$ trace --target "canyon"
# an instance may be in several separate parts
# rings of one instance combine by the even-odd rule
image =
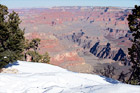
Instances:
[[[41,39],[41,43],[38,50],[39,53],[43,54],[47,51],[49,54],[51,58],[50,60],[50,64],[56,65],[67,69],[72,71],[88,73],[93,73],[93,69],[94,70],[98,67],[100,68],[99,64],[103,64],[106,63],[110,64],[115,63],[122,67],[126,65],[127,65],[129,69],[129,64],[127,56],[128,56],[128,51],[126,50],[130,47],[131,43],[131,33],[128,27],[127,17],[131,13],[131,9],[124,8],[118,7],[106,7],[78,6],[70,6],[72,7],[66,6],[61,6],[63,7],[41,8],[19,9],[10,9],[10,13],[12,10],[16,11],[19,15],[22,21],[22,22],[20,26],[23,30],[25,27],[25,37],[30,40],[34,38],[39,38]],[[120,61],[125,60],[126,62],[122,62]]]

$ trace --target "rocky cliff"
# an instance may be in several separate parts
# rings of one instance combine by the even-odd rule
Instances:
[[[122,49],[121,48],[119,49],[114,50],[111,48],[111,44],[109,43],[108,43],[105,45],[100,45],[100,42],[99,42],[95,43],[95,44],[90,50],[91,53],[100,58],[105,58],[112,59],[116,61],[120,61],[126,57],[126,55]]]

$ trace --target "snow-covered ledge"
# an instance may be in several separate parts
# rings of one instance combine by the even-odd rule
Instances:
[[[110,78],[105,77],[103,76],[87,74],[82,73],[78,73],[72,72],[62,68],[48,64],[40,63],[27,62],[19,61],[17,62],[16,62],[7,66],[6,71],[7,73],[7,70],[11,72],[17,73],[18,74],[14,74],[0,73],[0,93],[140,93],[140,86],[136,86],[132,85],[124,84]]]

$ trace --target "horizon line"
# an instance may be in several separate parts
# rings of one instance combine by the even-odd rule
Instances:
[[[48,8],[61,7],[109,7],[120,8],[124,8],[133,9],[135,7],[131,7],[119,6],[52,6],[48,7],[49,6],[45,7],[23,7],[11,8],[7,8],[10,9],[31,9],[44,8]]]

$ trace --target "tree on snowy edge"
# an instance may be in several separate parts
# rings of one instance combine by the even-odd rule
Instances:
[[[20,25],[21,21],[17,13],[13,11],[14,12],[10,13],[8,12],[8,8],[5,6],[0,4],[0,68],[4,67],[6,65],[10,63],[8,62],[13,62],[17,60],[20,60],[22,57],[22,53],[24,50],[24,45],[25,39],[24,34],[24,30],[21,30],[19,27],[19,23]]]
[[[132,65],[130,79],[129,77],[128,83],[133,84],[140,85],[140,6],[135,6],[135,9],[132,10],[132,15],[131,13],[128,17],[129,26],[130,30],[132,33],[133,38],[132,40],[132,44],[131,48],[128,48],[128,53],[130,56],[130,61]]]
[[[40,39],[34,39],[28,44],[29,43],[25,42],[29,40],[25,40],[24,34],[24,30],[20,29],[19,24],[20,26],[21,21],[18,14],[15,12],[14,11],[11,13],[8,12],[8,8],[5,6],[0,4],[0,68],[2,68],[8,64],[14,62],[18,60],[26,60],[26,55],[29,49],[30,50],[32,47],[34,51],[31,51],[33,52],[29,54],[35,53],[34,54],[36,55],[31,56],[33,60],[30,61],[35,61],[37,62],[41,60],[43,60],[47,58],[48,58],[47,64],[48,62],[50,57],[48,56],[50,55],[46,55],[44,58],[44,55],[41,55],[38,53],[37,52],[37,49],[40,43]],[[37,54],[38,54],[37,56],[36,53]],[[38,60],[35,60],[36,59]]]

